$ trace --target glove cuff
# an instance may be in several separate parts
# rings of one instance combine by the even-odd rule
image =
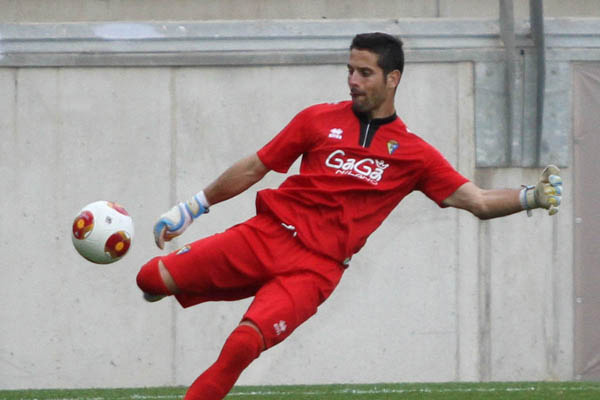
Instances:
[[[185,208],[191,217],[191,219],[196,219],[201,215],[209,211],[208,205],[208,201],[207,201],[203,191],[201,191],[192,197],[191,199],[184,203]]]

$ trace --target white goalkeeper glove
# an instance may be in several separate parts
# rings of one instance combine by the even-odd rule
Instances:
[[[160,249],[164,249],[164,242],[169,241],[182,234],[193,221],[201,215],[209,211],[209,204],[205,196],[203,190],[187,201],[177,204],[168,211],[160,216],[154,227],[153,231],[156,244]]]
[[[549,215],[555,215],[559,210],[559,206],[561,202],[563,189],[563,184],[559,169],[553,165],[549,165],[544,170],[535,186],[527,186],[522,189],[520,193],[520,198],[523,208],[528,211],[528,215],[530,215],[530,210],[534,208],[543,208],[548,209]]]

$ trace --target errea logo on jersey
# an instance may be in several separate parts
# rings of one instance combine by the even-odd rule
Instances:
[[[287,325],[285,321],[281,320],[280,321],[272,325],[277,336],[279,336],[287,330]]]
[[[342,150],[336,150],[327,157],[325,164],[326,166],[334,169],[336,174],[340,174],[349,175],[366,181],[373,185],[377,185],[382,178],[385,170],[389,165],[384,162],[385,161],[368,158],[360,160],[352,158],[346,158],[346,153]]]
[[[329,137],[330,138],[332,138],[340,140],[342,139],[343,130],[338,128],[333,128],[330,130]]]

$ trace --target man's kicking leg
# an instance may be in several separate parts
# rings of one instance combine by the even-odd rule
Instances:
[[[228,337],[216,362],[197,378],[188,390],[185,396],[185,400],[218,400],[223,399],[233,386],[243,371],[265,348],[265,343],[261,332],[253,322],[244,319],[239,325]],[[158,297],[158,299],[171,294],[176,294],[180,291],[171,275],[159,258],[155,258],[142,267],[137,277],[137,283],[144,293],[145,299]]]
[[[302,323],[315,313],[318,307],[331,293],[339,281],[344,270],[337,262],[308,251],[296,241],[285,235],[280,235],[281,225],[272,223],[273,235],[268,235],[269,243],[261,236],[263,231],[251,229],[242,224],[227,231],[196,242],[164,257],[155,258],[142,267],[138,276],[138,285],[146,293],[153,295],[175,295],[182,306],[187,307],[211,300],[235,300],[255,296],[240,325],[228,337],[218,358],[190,387],[185,399],[211,400],[223,398],[233,386],[243,371],[266,349],[270,348],[284,340]],[[275,243],[273,237],[281,239]]]

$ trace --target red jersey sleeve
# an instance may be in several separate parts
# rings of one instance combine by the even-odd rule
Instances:
[[[417,189],[423,192],[428,197],[437,203],[441,207],[446,207],[441,203],[461,186],[469,180],[456,171],[452,166],[439,151],[426,143],[425,152],[425,166],[424,171],[420,178]]]
[[[265,166],[272,170],[282,173],[286,173],[295,160],[309,149],[314,139],[311,134],[309,122],[310,123],[311,107],[302,111],[293,118],[284,129],[279,132],[273,139],[256,153]]]

